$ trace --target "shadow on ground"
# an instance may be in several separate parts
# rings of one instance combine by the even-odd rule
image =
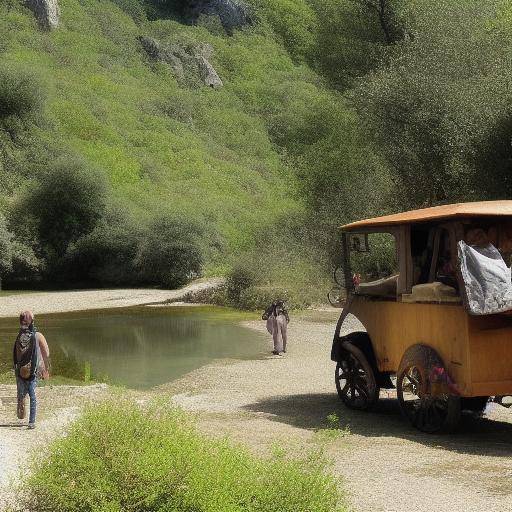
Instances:
[[[342,427],[349,425],[351,433],[369,437],[398,437],[430,446],[468,454],[474,454],[499,457],[512,457],[512,423],[494,420],[483,417],[479,418],[464,414],[459,429],[455,434],[443,435],[428,435],[413,429],[401,415],[397,398],[381,398],[373,412],[362,412],[350,410],[341,403],[337,394],[322,394],[301,394],[265,399],[243,407],[248,411],[269,413],[271,420],[292,425],[299,428],[312,430],[326,428],[326,417],[334,412],[339,416]]]

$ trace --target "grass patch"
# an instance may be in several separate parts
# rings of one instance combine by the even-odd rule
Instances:
[[[154,406],[144,411],[136,405],[127,402],[119,404],[106,403],[87,410],[79,421],[72,426],[68,436],[50,445],[48,458],[34,462],[33,472],[25,484],[25,499],[21,506],[35,512],[52,510],[73,511],[172,511],[233,512],[237,511],[286,512],[326,512],[343,511],[335,480],[325,473],[325,463],[316,456],[300,460],[288,460],[282,452],[267,459],[256,458],[240,447],[234,446],[225,440],[213,440],[198,433],[188,417],[180,411]]]
[[[316,440],[322,444],[332,442],[338,439],[347,437],[351,434],[350,427],[346,425],[342,427],[340,417],[334,412],[327,415],[325,422],[325,427],[319,429],[315,432],[315,436]]]

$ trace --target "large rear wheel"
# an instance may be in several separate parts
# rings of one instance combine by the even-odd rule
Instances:
[[[447,376],[441,359],[435,351],[429,347],[422,345],[414,345],[404,355],[397,376],[397,397],[403,414],[415,428],[428,433],[449,432],[454,431],[460,421],[461,411],[461,398],[450,393],[447,382],[443,381]]]
[[[370,410],[375,404],[379,397],[379,389],[376,383],[376,377],[373,369],[363,352],[357,347],[349,342],[345,342],[342,348],[339,361],[337,363],[335,374],[335,382],[338,394],[341,399],[347,407],[359,410]]]

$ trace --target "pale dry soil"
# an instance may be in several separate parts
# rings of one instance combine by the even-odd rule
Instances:
[[[483,418],[465,417],[459,433],[448,436],[431,436],[415,431],[401,418],[394,393],[382,393],[378,409],[372,413],[349,411],[337,398],[333,381],[334,365],[330,360],[330,347],[336,314],[324,311],[292,319],[289,330],[290,338],[288,353],[284,357],[273,356],[251,361],[218,361],[194,371],[178,381],[157,388],[137,398],[165,397],[197,415],[199,427],[208,434],[230,438],[247,446],[256,453],[267,454],[277,445],[294,454],[302,456],[319,447],[320,437],[317,432],[327,427],[326,417],[334,412],[340,417],[340,429],[348,428],[350,433],[325,442],[326,455],[333,461],[329,469],[339,478],[351,509],[358,512],[436,511],[441,512],[505,512],[512,509],[512,411],[496,406]],[[19,461],[27,447],[40,447],[48,440],[65,432],[65,428],[79,412],[78,406],[89,400],[100,400],[112,393],[108,388],[97,386],[82,388],[59,387],[39,389],[42,415],[38,430],[30,432],[23,427],[10,426],[15,409],[14,386],[0,386],[0,423],[8,425],[0,428],[0,498],[9,496],[9,479],[19,475]],[[246,326],[261,331],[265,329],[263,322],[248,322]],[[349,317],[347,330],[360,330],[357,321]],[[261,350],[269,352],[270,344]]]
[[[167,388],[167,392],[175,392],[174,401],[184,408],[198,413],[201,428],[214,435],[228,435],[259,453],[268,453],[275,443],[300,455],[314,449],[318,442],[317,430],[327,428],[326,417],[334,412],[339,416],[342,429],[348,426],[350,433],[327,444],[327,454],[333,461],[332,470],[346,490],[351,509],[358,512],[432,512],[504,512],[512,510],[512,411],[496,405],[483,418],[465,417],[458,433],[449,436],[427,435],[414,430],[400,415],[395,393],[381,392],[381,400],[375,412],[368,413],[352,411],[343,406],[336,394],[334,383],[334,364],[330,360],[330,350],[335,318],[324,313],[323,322],[292,321],[289,326],[290,340],[288,353],[283,357],[273,356],[260,360],[213,364],[197,370]],[[350,316],[346,330],[360,330],[362,326]],[[263,322],[251,322],[248,327],[264,331]]]

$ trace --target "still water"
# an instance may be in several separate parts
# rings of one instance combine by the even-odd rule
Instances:
[[[261,357],[266,347],[266,342],[263,336],[237,324],[239,317],[219,309],[200,307],[169,307],[161,308],[140,307],[134,308],[36,316],[36,327],[47,337],[52,355],[52,369],[54,375],[82,380],[95,379],[134,388],[147,388],[171,381],[217,358],[251,359]],[[13,341],[17,332],[17,319],[0,319],[0,372],[6,372],[11,365]]]

